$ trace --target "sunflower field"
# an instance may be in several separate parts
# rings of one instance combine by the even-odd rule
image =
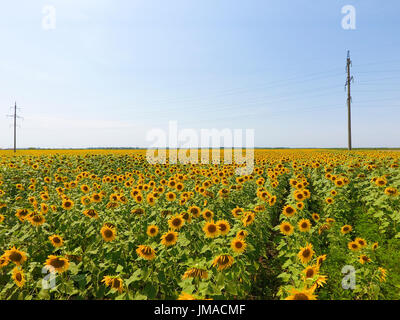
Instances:
[[[238,164],[149,164],[144,150],[25,150],[14,155],[9,151],[0,151],[0,299],[202,299],[375,300],[400,298],[400,151],[292,150],[255,150],[254,170],[250,175],[235,175]]]

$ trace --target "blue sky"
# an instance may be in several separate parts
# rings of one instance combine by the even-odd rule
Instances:
[[[346,52],[350,49],[353,62],[353,147],[400,147],[400,92],[400,27],[399,23],[400,3],[394,0],[323,1],[299,0],[135,0],[131,1],[113,0],[55,0],[51,1],[15,0],[0,3],[0,36],[2,43],[0,55],[0,148],[12,147],[12,120],[6,117],[15,100],[22,108],[20,112],[24,119],[19,121],[18,142],[19,147],[126,147],[147,146],[146,133],[153,128],[167,128],[169,120],[177,120],[179,128],[255,129],[255,146],[276,147],[345,147],[347,142],[346,94],[344,90]],[[353,5],[356,10],[356,30],[344,30],[341,26],[343,5]],[[46,4],[56,8],[56,26],[54,30],[42,29],[43,8]]]

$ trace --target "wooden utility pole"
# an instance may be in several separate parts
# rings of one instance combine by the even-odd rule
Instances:
[[[354,81],[353,76],[350,75],[350,68],[352,64],[350,57],[350,51],[348,51],[347,54],[347,64],[346,68],[347,74],[347,79],[346,83],[347,89],[347,97],[348,117],[348,150],[352,150],[352,146],[351,127],[351,82]]]

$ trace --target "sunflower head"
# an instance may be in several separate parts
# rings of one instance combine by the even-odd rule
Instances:
[[[299,254],[298,252],[298,257],[304,265],[305,264],[306,264],[311,260],[314,253],[313,248],[311,243],[310,243],[306,245],[306,247],[300,249]]]
[[[5,251],[4,257],[9,261],[14,263],[18,266],[23,264],[27,259],[25,252],[19,250],[14,247],[13,247],[10,249]]]
[[[104,240],[107,242],[113,241],[116,237],[116,229],[105,224],[101,229],[100,232]]]
[[[303,270],[304,275],[306,279],[310,279],[314,277],[317,273],[317,266],[307,266],[309,267],[305,267],[307,268]]]
[[[211,210],[205,209],[204,209],[202,213],[203,218],[208,221],[209,220],[211,220],[213,218],[214,214]]]
[[[355,241],[352,241],[348,243],[348,248],[352,251],[357,251],[361,249],[360,245]]]
[[[159,228],[155,225],[152,225],[148,226],[146,234],[151,237],[155,237],[158,233],[159,232]]]
[[[201,211],[199,207],[195,206],[190,206],[188,210],[192,217],[196,218],[200,216]]]
[[[364,255],[362,255],[359,257],[359,261],[362,265],[363,264],[370,262],[371,262],[371,260],[368,256]]]
[[[301,219],[298,223],[299,230],[302,232],[306,232],[310,231],[311,227],[311,223],[309,219]]]
[[[110,287],[115,290],[117,290],[120,294],[123,290],[123,281],[120,277],[116,276],[104,276],[102,282],[104,282],[106,286]]]
[[[141,257],[146,260],[152,260],[156,257],[156,253],[154,249],[152,247],[145,245],[138,245],[140,246],[136,249],[136,253]]]
[[[219,230],[219,234],[221,235],[225,235],[229,233],[231,227],[230,226],[229,222],[225,220],[220,220],[216,222],[216,224]]]
[[[169,227],[173,230],[177,230],[181,229],[181,228],[185,223],[185,221],[181,215],[179,214],[174,216],[168,220]]]
[[[283,209],[282,212],[286,217],[290,217],[294,216],[295,212],[296,214],[296,209],[290,205],[286,205]]]
[[[280,225],[280,232],[285,235],[288,236],[292,235],[294,231],[294,227],[288,222],[282,222]]]
[[[313,294],[315,289],[313,286],[312,288],[308,289],[304,288],[300,290],[294,288],[289,291],[290,295],[284,300],[316,300],[317,296]]]
[[[194,267],[187,270],[182,277],[182,279],[193,278],[206,279],[208,278],[208,274],[207,270],[202,269]]]
[[[247,245],[245,241],[242,239],[238,238],[234,238],[231,243],[231,247],[234,252],[237,253],[243,253],[245,250]]]
[[[352,226],[348,225],[344,225],[341,229],[341,233],[344,234],[346,234],[352,231]]]
[[[67,210],[67,211],[72,209],[74,205],[74,202],[72,200],[68,199],[64,199],[62,203],[62,205],[63,209]]]
[[[255,213],[254,213],[250,211],[249,212],[245,212],[242,218],[242,222],[245,227],[250,225],[254,222],[255,218]]]
[[[23,270],[18,267],[15,267],[12,272],[12,278],[17,286],[21,288],[23,287],[26,281],[25,276]]]
[[[164,246],[168,247],[169,246],[175,245],[177,241],[178,237],[178,233],[172,230],[169,231],[165,233],[161,236],[161,242]]]
[[[206,222],[203,228],[203,230],[205,233],[206,237],[210,238],[214,238],[218,236],[220,232],[219,229],[218,225],[213,222],[213,220]]]
[[[60,256],[50,255],[46,261],[45,264],[51,271],[56,271],[54,272],[62,273],[68,270],[69,266],[69,261],[67,258]]]
[[[221,271],[225,269],[231,267],[234,262],[234,258],[231,256],[227,254],[223,254],[218,256],[214,259],[212,266],[213,264],[214,268],[216,266],[218,266],[218,271]]]
[[[61,247],[62,245],[63,247],[64,242],[62,237],[58,235],[51,235],[53,236],[49,236],[49,239],[54,247],[57,248]]]

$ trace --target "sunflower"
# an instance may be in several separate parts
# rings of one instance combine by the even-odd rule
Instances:
[[[191,216],[196,218],[200,216],[200,212],[201,212],[200,208],[196,206],[190,206],[188,210],[191,215]]]
[[[290,205],[286,205],[283,209],[282,212],[286,217],[290,217],[294,216],[295,212],[296,214],[296,209],[294,208]]]
[[[236,237],[237,238],[242,239],[242,240],[246,238],[248,234],[249,233],[245,230],[241,230],[237,232]]]
[[[327,224],[331,226],[335,221],[335,219],[331,218],[326,218],[326,222],[329,223]]]
[[[288,236],[292,235],[294,231],[294,227],[288,222],[282,222],[280,225],[280,232],[285,235]]]
[[[237,253],[241,253],[245,251],[247,245],[245,241],[241,239],[237,238],[234,238],[231,243],[231,247],[233,251]]]
[[[88,193],[90,190],[89,186],[87,185],[82,185],[81,187],[81,191],[84,193]]]
[[[46,259],[45,266],[47,266],[51,271],[52,269],[55,271],[59,273],[62,273],[68,270],[69,266],[69,260],[64,257],[61,256],[49,255],[47,261]]]
[[[94,203],[98,203],[102,201],[102,196],[100,195],[101,194],[95,193],[91,196],[91,201]]]
[[[376,250],[378,247],[378,242],[374,242],[376,243],[373,243],[371,248],[373,249],[371,250]]]
[[[309,219],[301,219],[298,223],[299,230],[302,232],[306,232],[310,231],[311,227],[311,223]]]
[[[304,203],[302,202],[297,202],[296,204],[296,208],[300,210],[303,210],[304,206]]]
[[[318,222],[320,219],[320,217],[318,213],[313,213],[312,215],[312,219],[316,222]]]
[[[24,222],[26,218],[30,215],[30,211],[27,209],[21,209],[17,210],[16,214],[15,214],[21,222]]]
[[[370,262],[371,262],[371,260],[368,256],[364,255],[362,255],[359,257],[359,261],[362,265],[363,264]]]
[[[180,214],[174,216],[168,220],[169,227],[173,230],[177,230],[181,229],[181,228],[185,223],[185,221]]]
[[[141,208],[135,208],[137,209],[132,209],[131,212],[134,216],[135,215],[140,216],[145,214],[145,210]]]
[[[272,206],[270,207],[274,206],[277,200],[277,198],[275,195],[273,196],[268,200],[269,206]]]
[[[104,282],[106,286],[111,287],[111,288],[117,290],[120,294],[123,290],[123,281],[120,277],[116,276],[104,276],[102,282]]]
[[[321,232],[323,232],[330,229],[331,228],[329,224],[324,224],[320,226],[318,233],[319,235],[323,233]]]
[[[365,240],[362,238],[356,238],[354,241],[361,247],[359,248],[363,248],[367,246],[367,244],[366,240]]]
[[[62,245],[63,247],[64,242],[62,237],[58,235],[51,235],[53,236],[49,236],[49,239],[54,247],[57,248],[61,247]]]
[[[23,287],[26,281],[25,276],[23,270],[18,267],[14,267],[14,268],[12,271],[12,278],[17,286],[21,288]]]
[[[148,232],[146,232],[148,236],[153,237],[157,235],[159,231],[159,228],[155,225],[150,225],[149,227],[148,225],[147,231]]]
[[[241,218],[242,214],[244,213],[244,209],[239,207],[235,207],[237,208],[232,209],[231,214],[232,212],[232,215],[236,218]]]
[[[17,249],[14,246],[10,249],[5,251],[4,255],[8,261],[10,261],[14,263],[18,266],[23,264],[27,259],[26,253]]]
[[[0,223],[2,223],[5,219],[4,215],[0,214]]]
[[[193,295],[183,292],[179,295],[178,300],[197,300],[196,297],[193,296]]]
[[[2,268],[8,265],[9,261],[5,254],[4,253],[1,257],[0,255],[0,268]]]
[[[334,199],[331,197],[329,197],[325,199],[325,202],[328,204],[333,204],[334,203]]]
[[[69,199],[65,199],[62,203],[62,205],[63,209],[67,210],[71,210],[73,208],[74,204],[74,202],[73,201]]]
[[[220,220],[216,222],[216,224],[219,230],[219,234],[221,235],[225,235],[229,233],[231,227],[230,226],[229,222],[225,220]]]
[[[317,266],[319,269],[322,264],[324,260],[325,261],[327,256],[326,254],[319,256],[316,258],[317,262]]]
[[[176,194],[173,192],[168,192],[166,195],[167,202],[168,201],[175,201],[176,198]]]
[[[186,223],[190,223],[192,221],[191,216],[191,214],[187,211],[183,211],[182,213],[181,211],[181,216],[185,221]]]
[[[218,271],[221,271],[225,269],[231,267],[234,262],[234,258],[231,256],[226,254],[222,254],[222,255],[217,256],[214,260],[212,264],[213,267],[218,266]]]
[[[306,264],[311,260],[314,253],[311,242],[305,246],[307,247],[305,247],[300,249],[299,254],[298,252],[298,257],[304,265],[305,264]]]
[[[300,202],[304,200],[306,198],[304,194],[301,190],[296,190],[293,195],[295,200]]]
[[[300,290],[299,290],[292,288],[289,292],[291,295],[284,299],[287,300],[316,300],[317,296],[313,294],[315,289],[313,286],[312,288],[308,289],[304,288]]]
[[[41,213],[43,214],[47,214],[49,210],[49,208],[47,204],[43,203],[42,202],[40,206],[41,208]]]
[[[83,206],[88,206],[91,202],[91,198],[87,196],[82,196],[84,197],[81,197],[80,201]]]
[[[203,279],[207,279],[208,277],[208,273],[206,270],[198,268],[190,268],[183,274],[182,279],[195,278]]]
[[[211,220],[213,218],[214,214],[211,210],[205,209],[204,209],[202,213],[203,218],[206,220]]]
[[[387,183],[386,179],[382,177],[383,178],[380,178],[376,179],[375,184],[380,187],[382,187],[386,185]]]
[[[161,243],[165,246],[171,246],[176,244],[178,236],[178,233],[174,231],[170,230],[161,236]]]
[[[116,232],[115,228],[109,227],[111,226],[104,225],[103,226],[100,231],[101,234],[103,238],[106,242],[109,242],[115,239],[116,237]]]
[[[245,226],[245,227],[250,225],[254,222],[255,218],[255,214],[252,212],[245,212],[245,213],[242,219],[243,226]]]
[[[380,272],[379,278],[380,282],[385,282],[386,280],[387,270],[381,267],[378,267],[378,271]]]
[[[265,206],[263,205],[256,205],[253,210],[256,212],[261,212],[265,211]]]
[[[344,234],[346,234],[352,231],[352,226],[348,225],[344,225],[341,229],[341,233]]]
[[[206,237],[210,238],[214,238],[218,236],[219,234],[219,229],[217,225],[217,224],[214,223],[212,219],[211,221],[206,222],[203,228],[203,230],[205,233]]]
[[[387,187],[384,192],[386,195],[391,196],[397,196],[398,194],[398,190],[395,188],[391,187]]]
[[[307,268],[303,270],[304,275],[306,279],[309,279],[314,277],[317,273],[317,268],[319,267],[315,266],[307,266],[309,267],[305,267]]]
[[[318,275],[318,277],[315,282],[318,288],[319,287],[323,287],[324,283],[325,285],[328,277],[324,275]]]
[[[141,257],[146,260],[152,260],[156,257],[156,253],[154,249],[152,247],[144,245],[139,245],[137,249],[136,248],[136,253]]]
[[[97,211],[93,209],[86,209],[88,210],[84,210],[83,213],[86,216],[90,218],[98,219],[99,217]]]
[[[357,242],[353,241],[352,241],[348,243],[348,248],[352,251],[357,251],[361,249],[361,248]]]

